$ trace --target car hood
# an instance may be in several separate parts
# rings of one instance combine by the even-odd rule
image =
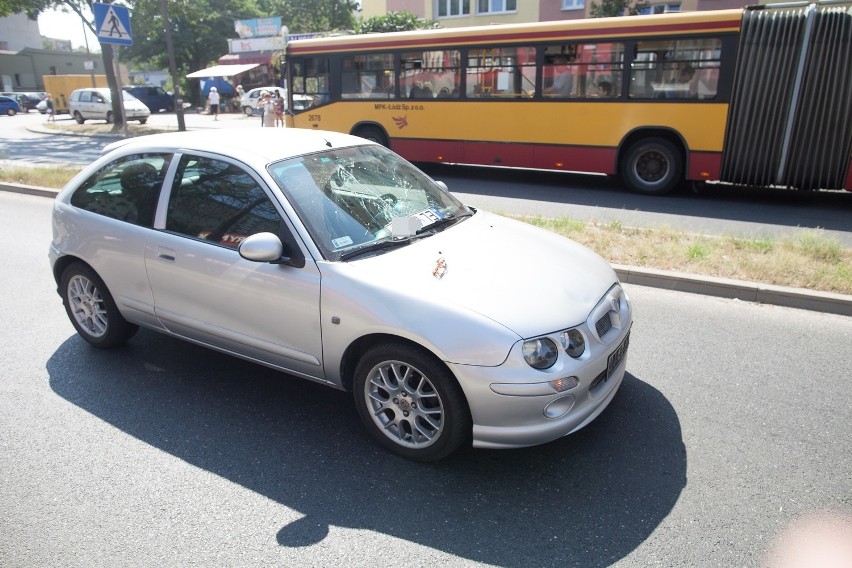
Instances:
[[[407,294],[412,302],[428,301],[442,306],[473,311],[510,329],[524,339],[583,323],[597,303],[618,279],[608,263],[591,250],[568,239],[530,225],[478,210],[474,216],[432,236],[376,256],[350,261],[347,268],[351,276],[385,289],[392,294]]]

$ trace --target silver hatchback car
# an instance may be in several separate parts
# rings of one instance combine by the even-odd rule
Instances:
[[[543,230],[463,205],[443,186],[383,146],[355,137],[321,131],[254,129],[153,135],[111,144],[102,157],[74,178],[55,200],[50,261],[67,314],[80,336],[96,348],[108,348],[126,341],[142,326],[352,393],[363,424],[380,444],[404,457],[425,461],[442,459],[464,444],[487,448],[510,448],[545,443],[580,429],[599,415],[613,398],[624,376],[632,316],[630,303],[611,266],[587,248]]]

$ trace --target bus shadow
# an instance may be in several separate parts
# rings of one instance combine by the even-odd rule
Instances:
[[[611,406],[585,430],[547,445],[512,451],[464,450],[438,464],[417,464],[379,450],[360,425],[349,395],[144,330],[125,347],[110,351],[93,350],[75,335],[58,347],[47,363],[51,387],[59,396],[145,443],[304,514],[304,518],[281,527],[275,536],[282,547],[308,547],[325,539],[331,525],[375,531],[478,562],[504,566],[609,566],[640,545],[670,512],[685,486],[687,458],[676,411],[659,391],[629,373]]]
[[[648,196],[632,193],[615,177],[554,172],[435,164],[417,164],[428,174],[447,183],[451,191],[477,195],[532,200],[560,204],[675,215],[796,227],[842,231],[849,231],[849,215],[852,210],[852,191],[827,191],[815,192],[709,184],[693,187],[688,183],[665,196]]]

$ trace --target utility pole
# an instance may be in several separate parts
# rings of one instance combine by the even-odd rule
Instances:
[[[167,0],[160,0],[161,13],[163,18],[166,43],[169,62],[169,68],[173,83],[175,111],[177,118],[179,131],[186,131],[183,108],[183,101],[181,96],[176,67],[172,38],[170,22],[168,12]]]

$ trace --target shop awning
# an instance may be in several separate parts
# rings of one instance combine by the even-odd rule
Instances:
[[[191,73],[185,76],[189,78],[228,77],[238,75],[259,66],[255,63],[249,64],[217,65]]]
[[[250,52],[244,52],[227,54],[222,56],[218,59],[218,64],[247,64],[251,63],[267,65],[271,63],[273,52],[271,51],[254,51]]]

